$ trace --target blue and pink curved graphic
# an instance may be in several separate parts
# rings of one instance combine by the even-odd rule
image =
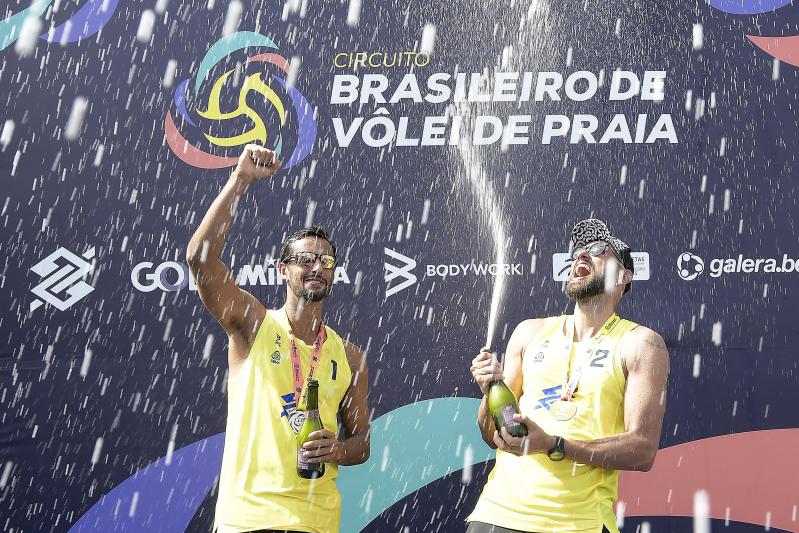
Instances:
[[[246,99],[250,90],[259,93],[272,107],[279,118],[279,128],[287,124],[289,115],[282,100],[261,78],[260,73],[247,76],[239,93],[238,107],[231,111],[221,111],[220,95],[225,82],[235,70],[229,70],[214,81],[205,110],[195,109],[196,114],[203,118],[221,121],[246,116],[253,125],[250,130],[232,137],[217,137],[204,132],[205,138],[213,145],[221,147],[235,147],[254,142],[266,145],[268,141],[266,125],[260,115],[247,104]],[[283,168],[289,168],[303,161],[311,151],[316,139],[317,125],[312,108],[302,93],[282,78],[274,77],[278,84],[290,97],[297,129],[297,142],[291,154],[283,163]],[[201,87],[214,66],[235,52],[246,48],[257,47],[277,50],[277,46],[269,37],[253,32],[237,32],[216,42],[208,51],[202,60],[191,84],[195,96],[199,96]],[[227,157],[213,154],[196,147],[181,134],[171,111],[167,111],[164,123],[166,141],[175,155],[190,166],[207,169],[229,168],[237,163],[239,157]],[[174,107],[184,126],[200,128],[187,107],[187,94],[192,80],[186,79],[178,84],[173,97]],[[244,64],[263,63],[272,64],[288,76],[290,71],[288,59],[276,53],[268,52],[249,56]],[[283,150],[283,137],[279,134],[271,147],[280,155]]]
[[[756,46],[771,56],[785,63],[799,67],[799,35],[775,36],[761,36],[746,34],[747,38]],[[762,14],[774,11],[792,4],[792,0],[709,0],[709,4],[716,9],[728,13],[738,15],[751,15]]]
[[[799,429],[779,429],[733,434],[688,442],[660,450],[653,468],[649,473],[622,472],[618,500],[625,503],[624,516],[664,516],[689,517],[693,515],[693,495],[700,489],[712,494],[710,517],[773,527],[788,531],[798,531],[795,494],[799,494],[799,457],[794,453],[799,446]],[[474,419],[480,400],[463,397],[450,397],[429,400],[403,406],[380,417],[373,422],[370,460],[361,465],[341,469],[337,484],[342,494],[341,532],[358,532],[395,503],[432,482],[447,475],[492,459],[495,453],[483,443]],[[122,532],[183,533],[197,510],[212,489],[221,467],[224,434],[218,434],[175,451],[169,464],[161,458],[135,474],[104,496],[70,529],[70,533],[118,531]],[[735,467],[739,484],[734,485],[715,473],[729,469]]]
[[[98,33],[112,17],[118,6],[120,0],[87,0],[66,22],[46,32],[39,37],[42,39],[51,42],[75,43]],[[0,51],[8,47],[18,39],[25,20],[29,17],[39,17],[43,15],[54,1],[52,0],[34,0],[29,7],[5,19],[0,22]]]

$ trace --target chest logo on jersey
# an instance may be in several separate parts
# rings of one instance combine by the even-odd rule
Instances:
[[[538,399],[538,403],[535,407],[536,410],[542,408],[549,410],[551,406],[555,401],[559,400],[561,396],[560,391],[563,385],[557,385],[557,386],[546,388],[542,390],[543,396]]]
[[[550,347],[550,342],[548,338],[542,342],[540,344],[537,348],[537,350],[533,356],[532,360],[534,363],[538,363],[543,362],[545,358],[546,352]]]
[[[279,351],[275,351],[271,356],[271,362],[274,364],[279,365],[281,361],[281,354]]]
[[[297,411],[294,392],[292,392],[281,396],[283,406],[282,407],[281,417],[285,417],[294,433],[298,433],[305,419],[305,412],[298,410]]]

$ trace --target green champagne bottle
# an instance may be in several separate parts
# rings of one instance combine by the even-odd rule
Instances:
[[[312,432],[321,430],[323,427],[319,413],[318,396],[318,391],[319,385],[317,380],[309,379],[307,382],[307,390],[306,417],[297,435],[297,443],[298,447],[297,456],[297,473],[301,478],[308,479],[314,479],[322,477],[325,471],[325,463],[310,463],[302,456],[303,444],[309,441],[308,437]]]
[[[490,382],[488,393],[488,406],[493,418],[497,432],[504,426],[510,435],[517,438],[527,436],[528,432],[525,425],[513,419],[513,415],[520,412],[516,397],[506,384],[501,380]]]

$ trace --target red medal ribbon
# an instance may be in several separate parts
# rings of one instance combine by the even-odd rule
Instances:
[[[293,377],[295,394],[295,405],[300,408],[299,402],[304,383],[302,372],[302,365],[295,337],[292,331],[290,321],[288,330],[290,341],[290,354],[292,362]],[[320,354],[324,343],[326,339],[326,332],[323,323],[320,323],[316,338],[312,346],[312,351],[310,359],[310,367],[308,375],[308,379],[313,379],[320,360]]]

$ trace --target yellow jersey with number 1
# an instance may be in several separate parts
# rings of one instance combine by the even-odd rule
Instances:
[[[498,450],[495,465],[473,512],[466,520],[484,522],[505,528],[542,533],[600,533],[604,525],[611,533],[619,533],[612,507],[617,497],[618,471],[577,463],[567,459],[557,462],[550,460],[545,452],[520,457]],[[594,345],[593,339],[573,344],[568,363],[573,370],[587,349],[592,349],[572,400],[577,404],[577,414],[569,421],[557,421],[550,412],[550,405],[559,398],[567,366],[566,347],[567,316],[548,317],[537,335],[524,350],[522,365],[523,382],[519,410],[549,434],[561,436],[568,440],[592,440],[624,433],[624,394],[626,381],[620,354],[621,338],[639,324],[622,319]]]
[[[287,318],[282,311],[268,310],[260,327],[248,357],[238,373],[228,379],[228,411],[224,450],[216,510],[215,529],[221,533],[227,533],[266,529],[291,530],[315,533],[337,533],[340,521],[340,496],[336,486],[337,465],[327,464],[324,477],[307,481],[296,474],[297,451],[296,436],[304,419],[304,412],[296,410]],[[324,427],[336,433],[339,405],[350,385],[352,376],[342,340],[331,328],[325,326],[327,337],[323,345],[315,377],[319,382],[319,411]],[[296,338],[304,376],[309,371],[312,347]]]

